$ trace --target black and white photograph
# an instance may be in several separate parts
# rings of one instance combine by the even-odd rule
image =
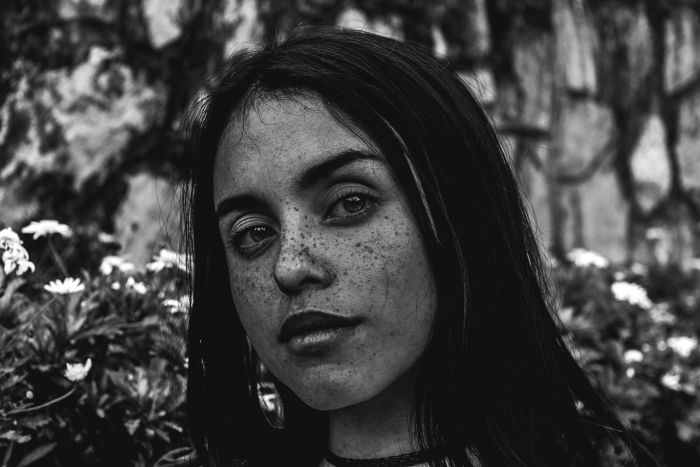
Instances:
[[[700,0],[1,0],[0,9],[0,467],[698,467],[700,461]]]

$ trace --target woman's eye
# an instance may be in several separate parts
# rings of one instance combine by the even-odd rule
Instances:
[[[359,195],[353,195],[345,198],[341,201],[342,207],[347,211],[351,213],[355,213],[361,211],[365,207],[366,203],[366,199]]]
[[[337,195],[337,200],[331,206],[326,216],[327,219],[352,219],[370,214],[369,213],[376,204],[376,200],[367,193],[355,192],[342,192]]]
[[[231,236],[231,244],[238,252],[247,257],[251,256],[264,246],[267,242],[268,239],[275,235],[275,231],[270,227],[266,225],[256,225],[242,229]]]

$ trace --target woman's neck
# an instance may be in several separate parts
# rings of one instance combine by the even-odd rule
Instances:
[[[404,375],[379,394],[367,401],[329,413],[329,450],[336,455],[352,458],[373,458],[397,455],[411,452],[419,449],[411,440],[411,413],[413,402],[414,381],[412,376]]]

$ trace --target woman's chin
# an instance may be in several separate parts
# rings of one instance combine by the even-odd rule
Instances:
[[[327,412],[338,410],[352,404],[344,404],[338,400],[334,400],[331,398],[325,398],[323,399],[314,399],[306,400],[302,399],[303,402],[313,409],[318,411]]]
[[[295,393],[300,400],[313,409],[320,411],[330,411],[337,410],[357,404],[371,397],[367,392],[354,387],[350,384],[344,385],[339,385],[335,382],[327,385],[323,383],[316,382],[315,384],[305,385],[301,391],[295,391]]]

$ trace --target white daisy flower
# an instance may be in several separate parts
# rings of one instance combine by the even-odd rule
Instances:
[[[663,375],[661,379],[661,384],[670,389],[675,391],[679,391],[683,388],[680,383],[680,374],[673,372],[668,372]]]
[[[102,261],[100,265],[100,270],[103,275],[109,275],[116,269],[122,272],[128,272],[134,270],[135,266],[131,263],[118,256],[105,256]]]
[[[0,230],[0,250],[2,250],[2,259],[4,274],[8,275],[15,270],[17,275],[21,275],[31,269],[32,273],[35,269],[35,265],[29,259],[28,251],[22,246],[22,242],[17,234],[10,227]]]
[[[165,249],[161,249],[158,255],[154,256],[152,262],[147,263],[146,268],[151,271],[158,272],[164,269],[173,267],[178,268],[183,271],[186,271],[189,260],[186,255]]]
[[[696,337],[680,336],[676,336],[667,338],[667,343],[669,347],[683,358],[688,358],[691,354],[698,346],[698,341]]]
[[[624,361],[629,364],[630,363],[634,363],[641,362],[643,359],[643,354],[641,351],[634,349],[629,349],[631,350],[627,350],[624,354]]]
[[[15,270],[17,275],[21,275],[30,270],[32,273],[35,269],[35,264],[29,260],[28,252],[19,244],[11,244],[2,254],[3,268],[6,276]]]
[[[72,234],[72,230],[66,225],[53,220],[42,220],[38,221],[33,221],[27,226],[21,229],[22,233],[29,234],[33,234],[33,240],[43,236],[48,236],[53,234],[57,234],[63,237],[70,237]]]
[[[669,307],[669,303],[658,303],[652,307],[649,311],[650,317],[652,321],[656,324],[672,324],[676,323],[677,319],[675,316],[668,311]]]
[[[23,244],[16,232],[14,232],[9,226],[7,228],[0,230],[0,248],[4,249],[9,248],[11,244]]]
[[[66,295],[80,292],[84,290],[85,288],[84,284],[82,283],[80,279],[70,277],[63,280],[64,281],[56,280],[52,281],[48,284],[44,286],[44,289],[54,294],[61,295]]]
[[[645,289],[637,284],[622,281],[611,284],[611,289],[616,300],[626,302],[644,309],[650,309],[653,305],[649,298]]]
[[[78,382],[84,380],[88,373],[91,368],[92,364],[91,358],[88,358],[85,364],[76,363],[76,364],[67,363],[64,372],[64,376],[69,380],[73,382]]]
[[[604,268],[609,265],[609,261],[601,255],[595,252],[581,248],[576,248],[567,253],[567,258],[577,266],[582,268],[589,267]]]
[[[97,236],[98,241],[102,243],[111,244],[117,244],[119,243],[117,239],[113,234],[109,234],[104,232],[99,232]]]
[[[139,282],[135,281],[133,277],[129,277],[126,282],[126,286],[135,292],[141,295],[142,295],[146,294],[148,290],[146,286],[143,282]]]

